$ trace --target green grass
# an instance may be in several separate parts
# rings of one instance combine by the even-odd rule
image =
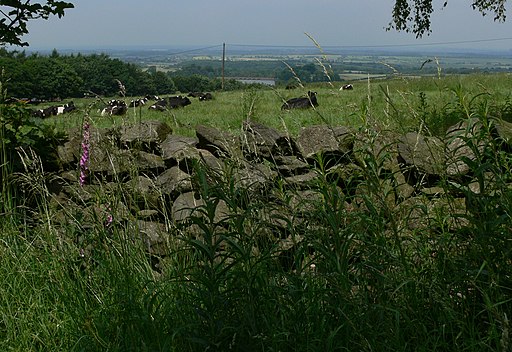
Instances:
[[[140,241],[134,241],[135,220],[114,205],[110,211],[116,220],[112,227],[104,227],[104,213],[58,207],[46,191],[37,170],[23,175],[39,197],[19,200],[7,192],[1,197],[13,205],[2,208],[0,227],[0,351],[411,351],[506,351],[510,348],[512,228],[511,156],[492,143],[471,166],[477,178],[496,176],[496,184],[471,200],[474,212],[463,216],[467,225],[454,231],[446,224],[453,214],[429,209],[401,209],[387,201],[393,192],[390,173],[384,166],[389,154],[373,155],[366,146],[358,151],[366,164],[340,187],[335,174],[324,169],[319,159],[318,180],[311,188],[312,196],[300,199],[296,190],[277,184],[273,194],[275,203],[235,186],[229,166],[212,181],[198,165],[193,183],[205,202],[190,220],[202,234],[194,237],[185,227],[168,223],[170,255],[163,260],[163,273],[155,273]],[[370,146],[380,128],[401,132],[413,130],[440,134],[446,125],[472,116],[485,122],[492,114],[510,118],[510,76],[476,76],[406,79],[355,83],[353,91],[339,91],[337,86],[316,86],[291,91],[267,89],[216,93],[214,102],[196,102],[184,108],[163,113],[131,109],[126,117],[102,118],[93,100],[75,101],[82,109],[77,113],[48,119],[46,123],[60,129],[80,127],[86,110],[95,126],[103,127],[152,119],[167,121],[177,134],[194,135],[194,125],[205,124],[238,134],[243,120],[249,118],[296,136],[302,126],[320,124],[347,125],[358,128]],[[79,202],[91,205],[124,203],[122,184],[112,184],[87,195],[78,188]],[[319,107],[315,110],[281,112],[281,99],[299,95],[310,89],[318,92]],[[430,225],[411,230],[401,222],[410,218],[415,210],[430,220]],[[283,252],[275,239],[276,233],[294,243],[294,251]],[[230,210],[230,217],[215,219],[217,203],[224,202]],[[447,196],[447,209],[456,209],[456,200]],[[453,185],[442,179],[440,185],[451,192]]]
[[[420,114],[440,115],[449,105],[458,102],[457,91],[458,87],[463,87],[462,94],[471,97],[484,93],[492,96],[495,102],[504,103],[510,100],[512,85],[509,74],[500,74],[492,75],[477,74],[473,75],[411,78],[398,76],[393,80],[366,80],[354,82],[354,91],[339,91],[340,84],[318,84],[293,90],[273,89],[221,92],[215,92],[213,101],[201,102],[192,97],[192,104],[182,109],[160,112],[148,110],[146,106],[129,110],[125,117],[102,117],[99,112],[108,98],[104,98],[103,102],[90,99],[75,99],[75,103],[81,110],[70,115],[53,117],[45,121],[49,124],[53,124],[59,129],[81,126],[84,111],[88,111],[94,124],[99,127],[104,127],[154,119],[167,122],[174,130],[176,134],[191,136],[195,135],[194,127],[199,124],[205,124],[235,133],[239,133],[243,119],[250,118],[281,131],[286,131],[296,136],[302,127],[318,124],[328,124],[360,127],[369,118],[388,128],[406,130],[417,130],[420,124]],[[318,92],[319,107],[315,110],[295,110],[283,113],[280,108],[284,99],[305,95],[308,89]],[[429,121],[434,130],[444,121]],[[423,95],[425,105],[421,106],[420,93]]]

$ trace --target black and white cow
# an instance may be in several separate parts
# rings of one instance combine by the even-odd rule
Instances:
[[[180,96],[172,96],[167,98],[163,98],[157,101],[152,105],[148,109],[154,110],[163,111],[167,109],[173,109],[183,107],[191,104],[190,98],[179,95]]]
[[[207,92],[208,93],[205,93],[200,96],[199,95],[199,100],[202,101],[212,100],[213,99],[213,95],[211,93]]]
[[[208,93],[200,92],[190,92],[188,95],[188,97],[193,97],[197,98],[201,101],[211,100],[213,99],[213,95],[211,93],[207,92]]]
[[[130,101],[129,107],[137,107],[145,105],[148,100],[149,99],[145,97],[143,98],[135,99]]]
[[[57,106],[50,106],[45,108],[36,110],[33,111],[33,116],[39,117],[42,118],[46,118],[52,116],[56,116],[57,114]]]
[[[166,99],[160,99],[150,106],[149,107],[150,111],[151,110],[163,111],[167,109],[167,103]]]
[[[76,107],[72,101],[64,105],[60,105],[58,106],[56,105],[47,107],[42,109],[34,110],[33,112],[33,116],[44,118],[50,117],[51,116],[55,116],[70,112],[77,109],[76,108]]]
[[[124,115],[127,111],[128,108],[125,102],[121,100],[113,99],[108,102],[106,107],[101,111],[101,115],[104,116]]]
[[[347,84],[343,85],[340,89],[341,90],[353,90],[353,85],[351,84]]]
[[[189,98],[188,97],[184,97],[180,95],[178,96],[172,96],[167,98],[169,102],[169,107],[172,108],[177,108],[186,106],[191,104],[191,102]]]
[[[156,95],[152,95],[148,94],[143,97],[148,100],[152,100],[156,101],[160,100],[160,97]]]
[[[297,108],[301,109],[314,107],[318,106],[317,98],[316,96],[316,92],[308,91],[307,96],[308,97],[303,97],[293,98],[288,100],[282,105],[281,109],[284,110],[295,109]]]
[[[71,112],[72,111],[76,110],[76,106],[75,106],[73,101],[70,101],[70,102],[66,104],[61,106],[57,106],[57,110],[56,115],[58,115]]]

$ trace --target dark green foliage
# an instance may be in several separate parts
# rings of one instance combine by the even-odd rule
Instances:
[[[39,118],[33,117],[31,110],[22,105],[16,104],[5,104],[3,96],[0,101],[0,182],[1,186],[0,201],[0,213],[13,209],[18,201],[16,195],[18,191],[12,177],[15,173],[27,171],[20,156],[26,153],[30,154],[32,149],[39,155],[45,156],[42,166],[45,171],[54,171],[58,168],[57,145],[62,141],[64,134],[56,130],[53,126],[46,124]]]
[[[14,104],[5,104],[1,101],[0,106],[0,127],[2,131],[2,144],[8,160],[13,172],[23,171],[22,165],[17,153],[20,148],[33,148],[38,154],[48,156],[46,160],[48,163],[49,171],[57,166],[56,146],[64,136],[63,132],[58,132],[50,125],[44,124],[40,118],[32,117],[31,110],[22,105]]]
[[[151,74],[151,75],[155,89],[156,94],[164,94],[173,93],[176,91],[176,87],[175,83],[169,76],[164,73],[160,71],[156,71],[152,73]]]
[[[230,60],[225,66],[225,77],[273,77],[275,73],[286,67],[281,61],[255,60],[246,61],[242,60]],[[193,61],[186,61],[178,65],[179,69],[172,75],[187,76],[196,74],[210,78],[216,78],[222,76],[221,62],[212,60],[198,60],[194,59]]]
[[[293,72],[282,62],[278,60],[271,60],[267,61],[263,60],[239,61],[235,60],[231,61],[226,65],[225,72],[225,77],[270,77],[275,79],[277,83],[284,83],[295,77],[294,72],[302,82],[326,82],[328,80],[321,66],[306,59],[291,59],[286,63],[293,68]],[[171,73],[171,77],[182,77],[201,76],[213,79],[222,76],[220,65],[217,67],[215,62],[205,60],[196,62],[194,59],[194,62],[187,61],[181,64],[176,72]],[[350,63],[345,62],[343,63],[333,63],[336,72],[340,72],[343,70],[354,70],[368,69],[371,74],[374,71],[381,72],[383,66],[379,64],[373,64],[362,67],[360,63],[355,66],[358,68],[353,68]]]
[[[7,81],[7,86],[10,96],[21,98],[28,98],[51,99],[79,98],[88,93],[110,96],[119,94],[118,80],[122,82],[126,88],[125,94],[131,96],[150,94],[169,94],[175,91],[174,82],[167,75],[157,72],[152,74],[144,71],[139,67],[133,64],[125,63],[118,59],[112,59],[104,54],[83,55],[79,54],[66,56],[60,55],[54,50],[50,56],[43,56],[36,54],[28,56],[23,52],[9,52],[4,49],[0,49],[0,66],[4,68]]]
[[[192,63],[184,63],[176,73],[176,75],[180,76],[184,76],[197,75],[204,76],[210,78],[220,77],[222,73],[220,61],[214,67],[212,63],[208,62],[204,64]]]
[[[200,92],[211,91],[216,90],[215,81],[204,76],[198,74],[194,74],[189,76],[185,75],[173,76],[173,80],[175,84],[178,91],[183,92]]]
[[[200,92],[217,91],[222,89],[222,80],[219,78],[211,78],[198,74],[193,74],[189,76],[172,74],[170,76],[175,85],[176,90],[184,93],[191,92]],[[247,85],[232,79],[225,79],[224,90],[229,91],[236,90],[240,90],[247,87]]]
[[[293,66],[293,73],[291,69],[287,67],[280,70],[276,75],[276,79],[280,82],[288,82],[291,80],[298,78],[302,82],[306,83],[311,82],[325,82],[330,80],[325,74],[320,66],[312,63],[304,64],[298,64]]]

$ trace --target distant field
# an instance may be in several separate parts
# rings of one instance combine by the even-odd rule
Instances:
[[[318,124],[359,126],[370,119],[386,127],[404,130],[413,130],[418,128],[420,122],[419,111],[429,115],[430,119],[436,119],[436,113],[447,109],[447,104],[456,104],[461,98],[454,94],[458,89],[467,101],[482,94],[497,104],[511,103],[512,83],[512,74],[475,74],[472,75],[448,76],[439,78],[435,76],[414,78],[398,75],[391,79],[376,79],[372,77],[352,82],[355,88],[350,91],[339,91],[340,83],[326,83],[310,85],[292,90],[266,88],[227,92],[213,92],[214,100],[201,102],[191,97],[192,104],[184,108],[161,112],[148,110],[148,105],[140,108],[130,108],[125,117],[102,117],[99,112],[107,100],[81,99],[74,101],[80,110],[67,116],[58,116],[47,119],[44,123],[53,124],[60,129],[80,126],[87,110],[94,126],[103,127],[135,122],[142,120],[159,120],[167,122],[177,135],[195,135],[195,125],[203,124],[238,133],[245,119],[250,118],[281,131],[287,131],[293,135],[297,134],[301,127]],[[317,91],[319,105],[317,109],[281,111],[283,100],[304,95],[309,90]],[[132,98],[126,98],[127,103]]]
[[[348,72],[346,73],[339,74],[339,76],[340,80],[345,81],[368,80],[366,79],[380,79],[388,77],[386,76],[388,75],[380,74],[356,73]]]
[[[274,53],[270,54],[231,53],[228,46],[225,68],[228,75],[239,76],[252,76],[271,77],[284,67],[283,61],[293,67],[320,61],[332,68],[336,74],[344,75],[351,72],[358,71],[364,74],[390,74],[396,71],[405,74],[435,74],[440,70],[446,73],[487,73],[512,72],[512,57],[508,54],[504,53],[500,55],[495,54],[455,53],[447,53],[442,51],[420,52],[387,53],[371,52],[365,53],[343,52],[329,53],[330,50],[305,53]],[[201,66],[208,66],[220,69],[222,55],[201,55],[174,57],[162,54],[160,56],[151,51],[149,58],[141,52],[139,57],[129,57],[130,62],[139,63],[142,67],[155,66],[164,71],[173,70],[192,63]],[[428,63],[424,64],[429,59]]]

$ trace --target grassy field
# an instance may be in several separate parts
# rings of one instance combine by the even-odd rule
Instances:
[[[70,215],[67,227],[55,225],[65,211],[55,211],[55,204],[37,170],[15,176],[31,185],[32,194],[16,193],[8,187],[2,187],[0,225],[0,351],[476,351],[511,351],[510,320],[512,313],[512,190],[512,155],[500,151],[472,164],[475,177],[500,180],[493,189],[478,194],[479,216],[464,216],[465,227],[457,231],[448,230],[445,214],[434,214],[432,227],[410,231],[401,227],[399,219],[390,217],[396,210],[385,203],[390,177],[381,169],[381,161],[368,157],[368,167],[361,169],[361,184],[367,192],[360,207],[354,208],[358,195],[342,191],[321,170],[314,191],[318,196],[306,202],[305,224],[285,223],[289,236],[303,239],[289,271],[280,264],[278,246],[264,245],[270,218],[281,220],[278,212],[292,201],[283,188],[279,204],[270,204],[259,198],[244,199],[243,206],[238,205],[245,191],[232,189],[228,174],[218,176],[223,180],[216,189],[198,181],[205,204],[200,210],[209,215],[220,198],[230,205],[233,215],[219,223],[194,219],[203,236],[194,240],[171,222],[167,223],[170,235],[176,239],[174,250],[167,259],[164,274],[153,271],[143,248],[131,241],[134,227],[121,223],[108,228],[101,219],[81,228],[80,214]],[[352,126],[372,136],[372,130],[415,131],[441,136],[450,124],[472,117],[487,121],[490,116],[512,120],[512,75],[502,74],[440,77],[410,78],[398,76],[393,80],[355,81],[353,91],[340,91],[337,85],[317,85],[291,90],[255,89],[236,92],[214,92],[214,99],[167,112],[153,112],[144,107],[130,110],[125,117],[101,117],[102,101],[93,99],[76,100],[77,112],[44,120],[59,131],[81,126],[87,114],[94,126],[103,127],[154,119],[165,121],[180,135],[193,136],[198,123],[237,133],[247,117],[296,136],[303,126],[322,124]],[[305,94],[309,89],[318,92],[318,109],[285,112],[280,109],[283,99]],[[90,261],[84,261],[81,244],[62,239],[83,236],[94,245]],[[0,176],[8,174],[7,145],[2,138],[0,161]],[[100,187],[92,200],[99,204],[116,201]],[[455,205],[455,199],[447,199],[449,207]],[[407,219],[413,209],[405,209]]]
[[[442,121],[441,113],[452,105],[460,104],[460,99],[473,99],[480,95],[492,96],[494,104],[503,104],[509,99],[512,91],[512,76],[508,74],[485,75],[481,74],[439,77],[402,77],[397,73],[394,79],[371,79],[353,81],[354,91],[339,91],[341,83],[326,83],[306,86],[291,90],[265,88],[230,92],[215,92],[213,101],[201,102],[192,97],[192,104],[184,108],[161,112],[148,110],[147,106],[128,110],[127,116],[110,118],[101,116],[99,112],[109,97],[100,100],[86,99],[75,100],[75,104],[80,107],[79,111],[71,115],[54,117],[46,120],[47,124],[53,124],[62,131],[71,126],[79,127],[86,110],[96,126],[102,127],[153,119],[167,122],[177,134],[190,136],[195,135],[194,127],[200,123],[237,133],[240,129],[244,119],[250,118],[281,131],[286,130],[295,136],[302,127],[318,124],[340,125],[357,127],[363,125],[369,118],[385,128],[405,130],[413,130],[418,129],[422,113],[435,132],[441,132],[444,127],[453,121]],[[314,110],[281,111],[282,100],[305,95],[309,89],[318,92],[319,107]]]

